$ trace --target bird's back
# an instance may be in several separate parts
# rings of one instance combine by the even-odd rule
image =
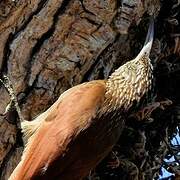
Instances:
[[[120,134],[120,125],[114,127],[112,119],[117,119],[113,117],[113,112],[108,114],[100,115],[99,111],[104,101],[106,88],[104,81],[93,81],[72,88],[63,94],[53,106],[49,114],[39,128],[29,140],[27,147],[20,163],[12,175],[10,179],[13,180],[39,179],[37,180],[61,179],[66,180],[79,179],[87,175],[90,170],[97,165],[97,163],[105,157],[112,148],[112,147],[118,139]]]

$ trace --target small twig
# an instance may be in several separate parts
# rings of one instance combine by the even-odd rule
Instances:
[[[13,86],[9,78],[5,75],[3,75],[3,79],[0,79],[0,82],[4,85],[8,92],[10,96],[11,101],[6,108],[5,113],[4,111],[4,115],[8,110],[14,106],[18,114],[20,121],[21,122],[25,121],[24,120],[24,118],[22,117],[20,108],[18,103],[17,98],[14,92]]]

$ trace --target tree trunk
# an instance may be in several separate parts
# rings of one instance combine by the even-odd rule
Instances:
[[[134,1],[135,5],[131,7],[128,2],[122,1],[121,3],[115,0],[3,0],[0,3],[0,67],[1,73],[6,74],[10,79],[17,96],[23,117],[27,120],[31,120],[52,105],[62,92],[75,85],[83,82],[95,79],[106,79],[114,69],[131,59],[140,51],[146,36],[148,20],[147,15],[155,14],[156,24],[155,32],[156,32],[154,45],[151,56],[154,61],[156,82],[155,86],[154,101],[160,101],[168,98],[173,101],[173,105],[169,106],[164,110],[159,106],[152,114],[153,122],[148,124],[145,122],[138,122],[134,117],[129,118],[122,136],[113,151],[117,157],[121,159],[119,167],[113,169],[107,165],[114,158],[111,153],[97,168],[93,176],[99,177],[102,179],[115,179],[120,176],[123,179],[152,179],[159,170],[163,159],[168,149],[165,139],[172,136],[177,126],[180,110],[180,89],[176,84],[180,79],[180,42],[179,33],[180,28],[177,19],[180,19],[180,13],[178,9],[178,2],[175,0],[170,1],[164,0],[160,3],[158,0]],[[0,179],[6,180],[17,164],[20,159],[23,148],[21,138],[21,134],[17,127],[17,121],[14,113],[7,117],[0,116]],[[7,90],[0,84],[0,114],[3,114],[10,99]]]

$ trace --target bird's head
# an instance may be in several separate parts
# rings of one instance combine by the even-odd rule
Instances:
[[[109,78],[107,82],[107,97],[112,97],[109,99],[113,99],[110,102],[111,105],[112,103],[112,107],[124,107],[127,111],[131,106],[133,101],[139,102],[142,97],[151,89],[152,79],[153,79],[152,72],[153,67],[152,66],[149,57],[153,41],[154,31],[154,21],[155,20],[151,19],[148,31],[144,45],[142,49],[135,59],[129,61],[122,66],[115,70]]]

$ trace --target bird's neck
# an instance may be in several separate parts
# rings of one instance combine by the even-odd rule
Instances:
[[[125,110],[126,112],[132,106],[134,101],[138,103],[143,96],[151,89],[152,83],[152,66],[149,58],[144,57],[139,60],[134,59],[134,60],[128,62],[116,70],[109,78],[106,83],[105,105],[108,109],[108,111],[115,110],[121,108]]]

